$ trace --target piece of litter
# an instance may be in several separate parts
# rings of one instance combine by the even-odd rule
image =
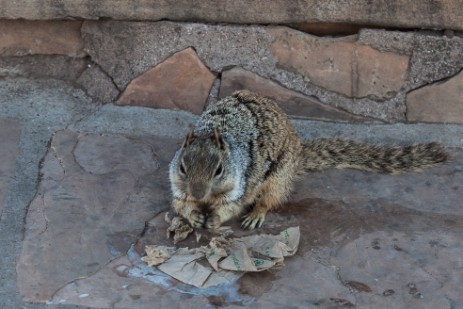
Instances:
[[[187,238],[189,234],[193,232],[193,228],[190,226],[186,224],[185,224],[176,229],[175,232],[173,241],[175,245],[176,244],[181,241]]]
[[[181,248],[150,245],[145,246],[146,256],[141,259],[151,266],[156,265],[163,272],[185,283],[199,287],[208,287],[227,282],[237,276],[237,272],[255,272],[282,266],[285,257],[294,255],[297,250],[300,238],[300,232],[299,227],[289,227],[277,235],[264,234],[235,238],[226,238],[222,236],[213,237],[208,245],[197,248]]]
[[[206,249],[205,255],[209,263],[215,271],[219,271],[219,268],[218,263],[222,258],[227,257],[226,246],[228,245],[222,240],[217,238],[213,238],[210,242]]]
[[[212,233],[219,235],[223,237],[227,237],[233,234],[233,228],[232,230],[231,226],[221,226],[217,229],[212,231],[214,232]]]
[[[187,223],[186,223],[182,217],[176,216],[174,218],[170,219],[169,217],[169,213],[167,211],[164,218],[166,223],[170,224],[169,225],[166,232],[166,238],[170,240],[170,236],[171,232],[174,232],[174,236],[173,240],[174,244],[176,244],[181,241],[187,238],[189,234],[193,232],[193,228]]]
[[[142,256],[142,260],[150,266],[153,266],[158,265],[164,262],[171,257],[173,253],[175,253],[176,250],[172,247],[160,246],[152,246],[148,245],[144,247],[147,254],[147,256],[143,257]]]

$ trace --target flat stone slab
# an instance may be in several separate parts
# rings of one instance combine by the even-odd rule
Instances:
[[[14,172],[16,158],[19,152],[20,148],[19,144],[22,125],[17,122],[9,120],[0,120],[0,159],[1,157],[0,164],[0,218],[2,214],[5,196],[10,182]]]
[[[291,201],[279,210],[269,214],[263,228],[254,232],[278,232],[289,226],[299,225],[301,229],[301,245],[296,255],[285,260],[285,266],[277,271],[248,274],[215,290],[201,290],[181,284],[154,269],[149,269],[139,260],[143,244],[165,242],[165,225],[162,211],[168,209],[170,194],[166,168],[181,138],[133,137],[123,134],[86,134],[65,130],[55,134],[42,166],[38,192],[31,204],[27,215],[23,251],[17,266],[18,282],[23,298],[28,301],[70,304],[102,308],[152,308],[154,303],[168,307],[175,303],[179,308],[227,305],[231,308],[244,306],[275,307],[296,306],[310,308],[374,307],[379,308],[455,308],[463,306],[460,290],[463,283],[463,239],[463,210],[461,206],[463,175],[463,150],[450,148],[454,160],[449,164],[433,168],[424,172],[394,176],[347,170],[332,170],[310,174],[297,184]],[[237,220],[230,223],[240,235]]]
[[[169,144],[160,139],[152,143],[144,139],[137,140],[122,136],[81,134],[70,131],[60,131],[55,134],[41,168],[41,179],[36,196],[29,207],[25,227],[25,237],[21,257],[17,266],[18,284],[25,301],[48,301],[60,288],[78,278],[89,276],[96,272],[114,259],[126,253],[129,247],[144,230],[144,222],[169,204],[166,152],[170,155],[173,151],[172,146],[177,146],[171,140]]]

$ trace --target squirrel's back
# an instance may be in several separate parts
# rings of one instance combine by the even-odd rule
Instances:
[[[396,174],[404,172],[420,170],[450,160],[447,153],[438,143],[416,144],[408,146],[383,146],[335,138],[331,139],[322,138],[302,143],[294,130],[286,114],[270,99],[256,95],[248,91],[238,91],[207,108],[176,154],[170,165],[170,174],[173,196],[173,208],[195,227],[217,228],[224,222],[248,210],[241,224],[245,228],[260,227],[264,220],[266,212],[282,204],[289,197],[295,177],[303,172],[330,168],[350,168]]]
[[[274,101],[245,90],[235,92],[232,96],[227,97],[208,107],[201,116],[193,131],[197,136],[207,136],[216,128],[230,147],[230,159],[235,169],[243,169],[246,179],[240,180],[245,183],[249,193],[262,182],[282,159],[284,153],[291,156],[292,163],[288,167],[288,177],[292,179],[301,147],[300,141],[287,116]]]

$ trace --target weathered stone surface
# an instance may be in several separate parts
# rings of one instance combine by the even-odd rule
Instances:
[[[458,217],[463,216],[463,209],[461,205],[462,190],[461,181],[463,177],[463,151],[455,151],[451,152],[453,163],[439,166],[420,173],[411,173],[395,176],[348,170],[329,170],[319,173],[312,173],[301,182],[296,185],[294,199],[298,200],[306,197],[323,199],[331,201],[340,200],[353,205],[374,206],[385,202],[405,208],[406,212],[414,213],[425,212],[429,214],[439,214]],[[311,188],[309,194],[306,188]]]
[[[187,21],[197,21],[239,23],[275,23],[314,22],[360,24],[395,27],[463,30],[460,18],[463,14],[459,1],[443,1],[445,0],[415,2],[408,0],[402,0],[393,2],[385,1],[378,1],[374,3],[363,0],[358,0],[346,2],[305,0],[296,2],[281,0],[269,2],[264,0],[249,2],[244,0],[219,3],[202,0],[185,0],[154,2],[148,0],[126,1],[119,1],[116,6],[113,1],[100,1],[96,3],[91,0],[78,0],[42,1],[18,0],[13,3],[7,0],[1,0],[0,5],[0,18],[13,19],[21,18],[28,19],[62,19],[66,18],[91,19],[106,18],[136,20],[159,20],[163,19]]]
[[[80,134],[63,130],[55,135],[41,171],[42,177],[37,196],[32,203],[27,214],[24,248],[17,268],[21,292],[26,300],[107,308],[150,308],[154,302],[167,306],[177,301],[179,309],[193,306],[226,305],[232,308],[252,304],[258,307],[285,306],[289,303],[298,306],[328,308],[341,304],[359,307],[367,306],[400,308],[404,304],[412,308],[439,308],[450,301],[457,307],[463,305],[460,289],[463,274],[460,266],[463,243],[460,236],[463,231],[463,210],[460,206],[463,177],[463,151],[453,151],[454,162],[418,174],[414,173],[398,176],[383,175],[349,170],[333,170],[311,174],[298,183],[291,201],[276,212],[270,213],[260,232],[276,233],[289,226],[300,225],[302,236],[298,254],[285,260],[285,266],[275,273],[248,274],[218,289],[203,291],[186,286],[145,267],[137,255],[145,243],[167,243],[164,231],[166,227],[161,209],[168,209],[167,164],[177,146],[178,139],[130,138],[119,135]],[[230,222],[238,235],[248,235],[255,231],[240,231],[238,219]],[[136,243],[133,250],[126,253],[131,243]],[[182,245],[194,245],[194,238]],[[137,240],[143,229],[143,236]]]
[[[238,65],[246,69],[254,68],[260,72],[268,72],[270,68],[274,68],[274,61],[268,49],[273,38],[264,27],[254,26],[213,25],[184,23],[176,23],[164,21],[152,23],[148,22],[127,22],[111,21],[99,22],[87,21],[83,23],[82,32],[87,51],[95,62],[99,64],[105,72],[112,76],[119,89],[124,89],[129,82],[156,66],[176,52],[193,47],[201,61],[213,72],[221,72],[223,68],[233,65]]]
[[[109,77],[97,66],[93,64],[88,64],[86,69],[79,77],[76,82],[85,89],[88,95],[97,100],[104,103],[113,102],[119,95],[119,91],[115,85]]]
[[[175,308],[203,308],[208,306],[209,302],[206,298],[194,297],[187,297],[183,295],[179,295],[176,291],[167,291],[161,286],[151,283],[144,279],[134,277],[130,275],[130,270],[133,266],[132,262],[125,256],[113,260],[97,272],[86,278],[80,278],[68,284],[59,290],[53,297],[50,302],[56,304],[73,304],[88,307],[104,308],[143,309],[150,309],[154,306],[158,308],[170,308],[175,304]]]
[[[457,276],[461,276],[462,271],[459,265],[462,261],[454,258],[458,251],[463,253],[461,240],[455,232],[461,229],[460,225],[457,229],[453,228],[450,233],[443,233],[432,227],[430,230],[411,234],[406,231],[373,231],[363,235],[342,247],[337,253],[333,260],[339,268],[339,277],[345,282],[360,282],[371,289],[371,293],[358,293],[356,299],[359,304],[366,303],[373,308],[433,308],[445,308],[460,307],[463,303],[463,298],[456,288]],[[358,249],[362,247],[362,252]]]
[[[371,119],[356,116],[330,106],[323,104],[314,98],[308,97],[285,88],[272,81],[263,78],[251,72],[236,67],[232,69],[222,72],[222,77],[220,87],[219,97],[224,97],[230,95],[236,90],[247,89],[275,100],[284,111],[289,115],[299,117],[305,117],[313,119],[333,121],[343,121],[355,123],[359,123],[372,121]]]
[[[329,90],[338,92],[347,96],[359,98],[369,96],[381,99],[392,97],[400,90],[404,82],[408,64],[408,57],[391,53],[382,53],[368,46],[355,44],[356,37],[350,37],[338,39],[329,39],[317,37],[282,28],[277,28],[271,30],[276,38],[271,47],[274,55],[278,61],[277,65],[290,71],[294,71],[307,77],[315,84]]]
[[[156,142],[133,140],[127,137],[78,134],[70,131],[62,131],[55,134],[41,171],[42,177],[37,194],[30,206],[27,214],[23,250],[17,267],[18,283],[24,299],[30,301],[44,301],[50,299],[56,291],[71,281],[93,274],[116,257],[123,255],[143,230],[145,221],[168,204],[166,193],[168,187],[166,183],[166,159],[165,152],[172,154],[171,146],[160,140]]]
[[[10,182],[14,172],[16,158],[19,152],[19,140],[22,126],[18,122],[7,120],[0,120],[0,182],[0,219],[2,214],[5,196]]]
[[[197,289],[179,290],[180,286],[138,280],[133,256],[126,258],[124,248],[138,236],[119,242],[122,254],[111,258],[88,274],[84,271],[92,266],[83,266],[83,277],[70,276],[52,299],[53,304],[29,304],[22,300],[18,290],[16,266],[24,244],[30,251],[31,241],[38,241],[37,247],[49,243],[45,235],[56,230],[57,215],[47,217],[51,226],[31,240],[29,231],[23,225],[23,218],[31,224],[33,213],[26,210],[37,190],[37,204],[42,196],[49,206],[52,194],[43,195],[45,182],[49,184],[48,192],[63,190],[54,206],[63,208],[59,215],[65,227],[73,227],[81,222],[82,240],[95,245],[83,248],[78,241],[58,247],[48,247],[57,254],[74,257],[76,250],[83,260],[97,248],[108,246],[106,240],[100,238],[90,239],[89,235],[98,235],[102,229],[111,234],[113,230],[108,214],[112,209],[85,213],[83,221],[73,221],[80,208],[74,206],[70,212],[68,195],[74,194],[85,204],[123,205],[136,213],[136,208],[151,205],[154,211],[139,221],[143,227],[159,210],[169,205],[169,188],[165,168],[175,148],[197,117],[190,113],[107,104],[94,110],[89,98],[63,81],[2,78],[0,82],[0,118],[18,119],[22,124],[21,148],[0,226],[0,246],[2,253],[0,268],[0,308],[74,308],[73,304],[91,307],[152,308],[154,303],[169,308],[173,305],[181,308],[214,306],[270,308],[277,307],[326,308],[355,306],[359,308],[462,308],[461,289],[462,224],[461,189],[463,166],[463,126],[455,124],[415,124],[371,125],[324,122],[298,119],[293,121],[301,135],[306,138],[338,135],[380,143],[406,143],[439,140],[448,147],[457,147],[452,163],[421,173],[393,177],[352,171],[330,171],[310,174],[298,184],[290,202],[278,211],[270,214],[261,232],[297,224],[304,228],[300,249],[296,256],[286,259],[286,265],[279,271],[246,275],[235,284],[224,287],[228,294],[202,295]],[[94,182],[89,181],[83,169],[69,167],[70,155],[64,156],[63,145],[54,141],[55,152],[50,150],[47,165],[42,168],[41,185],[35,187],[40,166],[51,132],[72,126],[76,132],[95,132],[95,134],[78,134],[82,140],[77,159],[85,169],[96,173]],[[125,170],[139,180],[136,189],[127,185],[132,197],[124,204],[114,172],[105,173],[112,168]],[[140,150],[151,148],[160,166],[152,175],[143,177]],[[135,230],[138,225],[123,215],[119,222],[121,231]],[[162,225],[151,226],[146,224],[147,235],[164,236]],[[36,281],[46,271],[39,267],[28,273],[27,280]],[[61,180],[60,166],[59,158],[67,169],[64,181],[52,181],[52,176]],[[156,144],[157,137],[147,138],[133,137],[133,135],[169,136]],[[101,228],[95,233],[86,222],[94,220]],[[74,271],[57,262],[54,267],[61,272]],[[98,183],[114,182],[106,191]],[[156,273],[145,279],[167,279]],[[132,148],[126,154],[118,155],[118,149]],[[137,202],[137,196],[145,196],[145,202]],[[43,285],[57,281],[38,280]],[[66,232],[56,238],[59,245]],[[69,178],[77,179],[71,188]],[[76,146],[72,138],[67,147]],[[87,161],[82,157],[85,152],[89,154]],[[220,295],[230,295],[237,298],[227,298]],[[90,143],[94,137],[98,142]]]
[[[375,303],[375,308],[400,308],[406,305],[411,308],[446,308],[449,301],[459,308],[463,303],[463,298],[459,292],[463,271],[460,266],[463,243],[459,235],[463,232],[463,212],[459,201],[462,195],[460,183],[463,179],[463,151],[453,151],[454,163],[437,167],[420,174],[413,173],[400,176],[382,175],[350,170],[334,170],[310,174],[297,184],[292,200],[279,210],[269,214],[260,233],[276,233],[285,227],[299,225],[301,229],[301,242],[297,255],[285,259],[285,266],[276,273],[245,274],[238,282],[240,300],[245,303],[252,302],[256,307],[293,305],[320,308],[336,308],[336,304],[343,303],[347,307],[363,308]],[[170,244],[160,232],[167,227],[161,214],[151,221],[136,248],[141,253],[145,244]],[[239,230],[239,221],[235,220],[230,223],[238,236],[256,233]],[[196,241],[193,236],[180,246],[195,246]],[[222,291],[221,298],[228,300],[230,294]],[[233,291],[233,284],[227,289]],[[186,287],[176,286],[181,290]]]
[[[309,79],[296,72],[288,71],[277,66],[277,61],[271,52],[271,47],[276,38],[270,30],[285,31],[302,36],[310,36],[296,30],[283,27],[247,26],[201,24],[164,22],[129,22],[111,21],[99,22],[85,21],[82,28],[82,34],[86,44],[86,50],[94,61],[107,73],[112,77],[119,89],[124,89],[130,81],[157,65],[175,52],[189,47],[193,47],[204,64],[213,72],[220,72],[234,66],[238,66],[261,76],[275,81],[287,88],[310,96],[314,96],[325,104],[341,108],[354,114],[392,121],[405,121],[405,113],[404,94],[400,93],[394,98],[384,101],[376,101],[370,98],[353,99],[335,92],[329,91],[312,83]]]
[[[90,62],[85,58],[76,58],[60,55],[29,55],[31,56],[11,57],[0,57],[0,77],[14,77],[39,78],[50,78],[59,80],[74,81],[80,76]]]
[[[457,74],[463,67],[463,37],[459,36],[449,37],[440,33],[387,31],[383,30],[362,29],[359,34],[359,38],[358,43],[370,45],[374,48],[384,52],[392,52],[411,56],[407,80],[404,87],[404,91],[408,91],[416,88]]]
[[[431,122],[438,122],[463,123],[463,70],[460,73],[448,80],[430,85],[411,92],[406,96],[407,112],[407,119],[414,122],[418,121]]]
[[[52,54],[65,55],[75,57],[81,57],[85,55],[83,50],[84,44],[80,34],[80,28],[83,22],[77,21],[16,21],[2,20],[0,23],[0,56],[20,56],[34,54]],[[0,7],[4,7],[6,5],[1,3]],[[15,7],[17,4],[10,3]]]
[[[196,114],[200,114],[204,107],[215,76],[205,67],[192,48],[188,48],[171,56],[158,65],[132,81],[127,87],[118,100],[116,104],[125,105],[133,105],[162,108],[176,108],[186,110]]]

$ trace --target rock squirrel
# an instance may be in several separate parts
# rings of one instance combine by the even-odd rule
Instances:
[[[261,226],[268,211],[279,206],[288,198],[294,181],[305,172],[331,168],[350,168],[395,174],[418,170],[448,161],[449,156],[438,143],[418,144],[403,147],[397,146],[386,147],[336,138],[332,139],[321,138],[306,142],[301,141],[290,123],[286,114],[270,99],[242,90],[211,105],[205,110],[194,128],[187,136],[171,162],[169,174],[173,196],[172,207],[180,215],[187,219],[193,227],[217,228],[226,221],[243,214],[242,227],[246,229],[253,229]]]

